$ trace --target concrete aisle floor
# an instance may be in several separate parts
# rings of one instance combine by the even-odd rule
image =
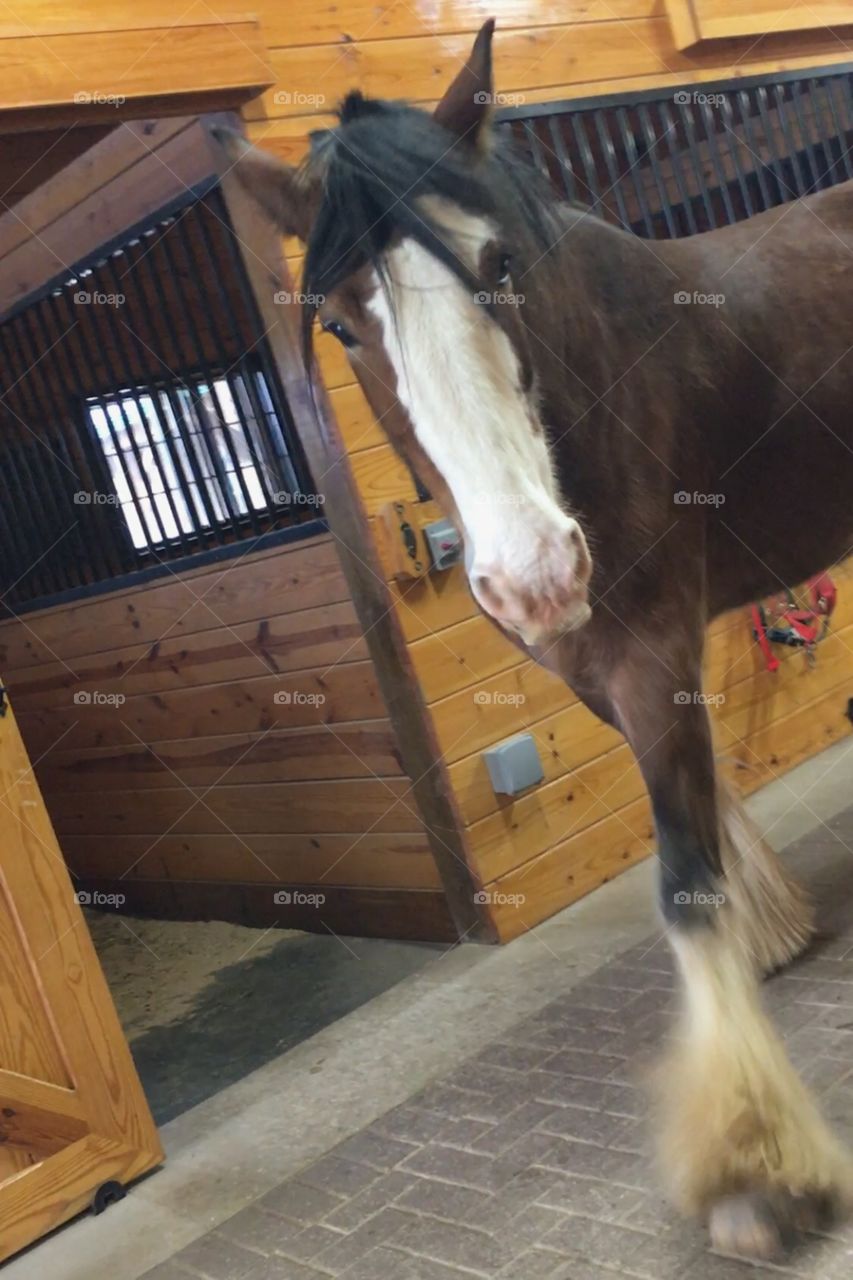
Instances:
[[[665,1280],[747,1280],[763,1271],[707,1253],[703,1232],[677,1221],[655,1191],[647,1159],[638,1072],[668,1021],[672,974],[653,911],[653,865],[645,863],[503,949],[461,947],[439,954],[408,979],[163,1127],[168,1162],[101,1218],[81,1218],[6,1266],[8,1280],[138,1280],[328,1280],[460,1280],[472,1276],[538,1280],[604,1280],[615,1273]],[[822,902],[822,922],[835,936],[766,987],[767,998],[795,1056],[841,1132],[853,1138],[853,815],[853,742],[847,740],[760,793],[749,807],[776,847],[799,840],[790,860]],[[784,1269],[763,1272],[828,1280],[853,1274],[853,1233],[848,1229],[797,1252]]]

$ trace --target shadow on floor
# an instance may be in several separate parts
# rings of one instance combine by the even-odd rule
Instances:
[[[286,932],[280,935],[225,926],[117,918],[102,921],[92,915],[89,924],[156,1123],[163,1124],[273,1059],[420,969],[445,948],[424,944]]]

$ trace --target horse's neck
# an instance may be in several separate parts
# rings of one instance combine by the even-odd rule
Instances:
[[[609,389],[678,316],[672,300],[681,284],[656,249],[631,234],[614,227],[594,215],[564,205],[559,210],[553,245],[537,265],[536,302],[527,322],[534,333],[535,356],[548,397],[563,401],[561,413],[583,412],[591,402]]]

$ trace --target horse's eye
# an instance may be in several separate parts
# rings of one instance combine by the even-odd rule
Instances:
[[[498,267],[498,273],[497,284],[502,285],[508,283],[511,271],[511,255],[507,254],[502,254],[499,260]]]
[[[339,322],[335,320],[330,320],[322,323],[322,329],[336,337],[344,346],[349,348],[356,345],[356,340],[352,334]]]

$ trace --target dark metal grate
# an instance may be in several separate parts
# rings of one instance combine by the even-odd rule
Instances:
[[[214,188],[162,216],[26,302],[0,324],[0,354],[7,374],[0,399],[0,601],[13,610],[137,572],[306,522],[319,515],[319,505],[220,194]]]
[[[500,110],[497,120],[571,201],[590,206],[602,217],[649,238],[674,238],[722,226],[853,177],[853,72],[845,66],[805,73],[759,76],[710,84]]]

